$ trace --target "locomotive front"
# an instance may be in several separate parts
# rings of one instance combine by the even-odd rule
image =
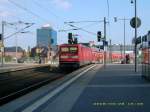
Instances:
[[[71,45],[65,44],[67,45],[61,45],[60,48],[59,63],[61,68],[64,67],[78,67],[79,65],[79,57],[78,53],[79,55],[78,51],[79,53],[78,46],[79,45]]]

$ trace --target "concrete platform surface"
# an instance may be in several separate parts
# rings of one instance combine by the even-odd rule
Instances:
[[[150,83],[145,80],[141,78],[141,74],[140,72],[136,73],[134,71],[134,66],[132,65],[118,65],[114,64],[116,65],[107,65],[105,69],[100,65],[97,65],[90,68],[85,69],[82,73],[77,72],[75,77],[77,77],[74,81],[73,78],[72,78],[59,86],[59,87],[55,89],[51,92],[42,97],[35,101],[35,100],[27,105],[23,105],[22,108],[17,109],[15,112],[150,112]],[[4,107],[6,110],[7,106],[3,106],[0,110],[0,111],[5,112]],[[65,87],[61,89],[61,91],[60,89],[63,85]],[[53,96],[51,98],[50,96],[53,92]],[[65,86],[65,85],[69,84],[69,86]],[[68,82],[70,81],[71,83]],[[59,92],[58,89],[60,90]]]

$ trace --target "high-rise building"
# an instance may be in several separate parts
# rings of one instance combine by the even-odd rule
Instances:
[[[57,33],[54,29],[49,26],[43,26],[42,28],[38,29],[37,30],[37,45],[40,46],[44,46],[48,47],[50,45],[52,47],[57,45]]]

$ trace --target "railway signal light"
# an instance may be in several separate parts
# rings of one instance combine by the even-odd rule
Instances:
[[[98,42],[100,42],[102,37],[101,32],[102,31],[98,31],[97,34],[97,38]]]
[[[148,35],[150,35],[150,29],[148,32]]]
[[[114,17],[114,21],[117,22],[117,17]]]
[[[78,42],[78,38],[74,38],[74,44],[77,44]]]
[[[103,40],[103,46],[108,46],[108,41]]]
[[[142,42],[147,42],[147,35],[144,35],[142,38]]]
[[[136,44],[140,44],[141,42],[141,36],[136,39]]]
[[[100,47],[101,50],[104,50],[104,46],[102,44]]]
[[[72,33],[68,33],[68,42],[69,44],[73,44],[73,37]]]

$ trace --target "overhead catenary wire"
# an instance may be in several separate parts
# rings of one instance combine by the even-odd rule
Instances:
[[[78,29],[79,30],[83,31],[92,35],[98,36],[97,35],[97,34],[93,32],[86,30],[82,27],[78,27],[72,24],[77,23],[89,23],[87,22],[94,23],[92,22],[96,23],[100,22],[104,22],[104,20],[100,20],[98,21],[76,21],[64,22],[66,24],[70,26]],[[86,27],[85,25],[84,27]]]
[[[32,0],[37,6],[46,10],[47,12],[47,10],[51,12],[50,13],[58,19],[63,20],[64,24],[65,22],[64,23],[65,19],[59,16],[52,12],[49,8],[45,7],[44,7],[35,0]],[[77,29],[79,30],[83,30],[87,32],[88,33],[89,33],[96,35],[92,32],[90,32],[81,28],[89,26],[94,25],[92,24],[94,23],[83,26]],[[90,23],[93,22],[103,22],[101,21],[78,21],[78,23],[87,22],[85,23],[90,22]],[[76,29],[69,29],[65,30],[58,30],[61,31],[65,31],[78,30]]]
[[[90,28],[88,27],[92,27],[99,24],[96,23],[96,22],[95,23],[91,23],[83,26],[80,27],[82,28],[87,27]]]
[[[12,10],[11,8],[11,12],[8,10],[10,9],[5,9],[5,11],[11,13],[13,13],[10,15],[8,16],[11,17],[15,20],[15,19],[19,21],[20,19],[21,21],[21,17],[16,15],[12,14],[15,13],[17,11],[14,12],[13,8]],[[0,12],[3,12],[3,10],[0,10]],[[5,21],[7,19],[7,15],[5,18],[6,18]],[[1,21],[5,19],[3,18],[4,19],[0,19]]]
[[[46,11],[46,13],[47,11],[49,15],[51,15],[57,19],[61,20],[62,22],[63,24],[65,20],[63,20],[65,19],[57,15],[48,8],[49,7],[44,6],[37,1],[36,0],[32,0],[32,1],[35,5],[41,9]],[[59,26],[58,21],[56,25],[58,28],[59,30]]]
[[[75,28],[80,29],[80,30],[88,33],[94,35],[98,35],[96,33],[92,32],[89,31],[84,29],[71,24],[66,23],[68,24],[66,25],[68,25]]]
[[[29,13],[35,17],[36,17],[45,22],[48,22],[48,20],[40,16],[28,9],[22,6],[15,2],[11,0],[9,0],[7,1],[19,8],[27,12],[28,13]]]
[[[34,4],[38,6],[40,8],[46,11],[50,11],[47,13],[51,13],[51,15],[52,15],[56,18],[61,20],[62,21],[63,20],[64,22],[64,18],[61,17],[57,15],[48,8],[39,3],[35,0],[33,0],[31,1],[35,3]]]
[[[28,13],[29,13],[34,16],[45,22],[48,22],[47,19],[44,18],[35,13],[27,8],[26,8],[21,5],[17,3],[12,0],[8,0],[8,1],[17,7],[27,12]],[[89,31],[82,28],[81,28],[74,26],[75,27],[83,31],[93,35],[98,35],[96,33],[92,32]],[[43,5],[39,4],[36,0],[33,0],[36,5],[40,7]],[[63,19],[61,18],[55,14],[51,12],[52,15],[58,18]],[[85,21],[86,22],[102,22],[100,21]],[[49,11],[51,10],[45,7],[44,8],[45,10],[49,10]],[[78,23],[83,22],[85,22],[83,21],[79,21]],[[70,26],[71,26],[71,25],[70,24]],[[73,27],[73,26],[72,25],[72,27]]]
[[[77,28],[90,34],[95,35],[97,35],[93,32],[91,32],[82,28],[72,25],[69,25],[76,28]]]
[[[70,24],[77,23],[86,23],[91,22],[89,23],[94,22],[103,22],[103,20],[101,21],[89,21],[85,20],[87,21],[76,21],[64,22],[65,23],[72,23]]]
[[[32,26],[34,24],[30,24],[32,25],[29,25],[25,27],[14,33],[10,35],[5,37],[4,39],[7,39],[21,32],[22,31],[23,31],[28,28]]]
[[[96,23],[91,23],[86,25],[79,27],[81,28],[77,28],[65,29],[59,30],[59,32],[64,32],[71,31],[75,30],[73,31],[77,30],[76,31],[86,27],[90,28],[88,27],[92,27],[98,24]]]
[[[5,22],[5,26],[7,26],[7,28],[16,29],[14,26],[15,24],[15,26],[18,25],[25,25],[25,23],[21,23],[23,24],[19,23],[20,21],[17,22],[9,23],[10,22]]]

